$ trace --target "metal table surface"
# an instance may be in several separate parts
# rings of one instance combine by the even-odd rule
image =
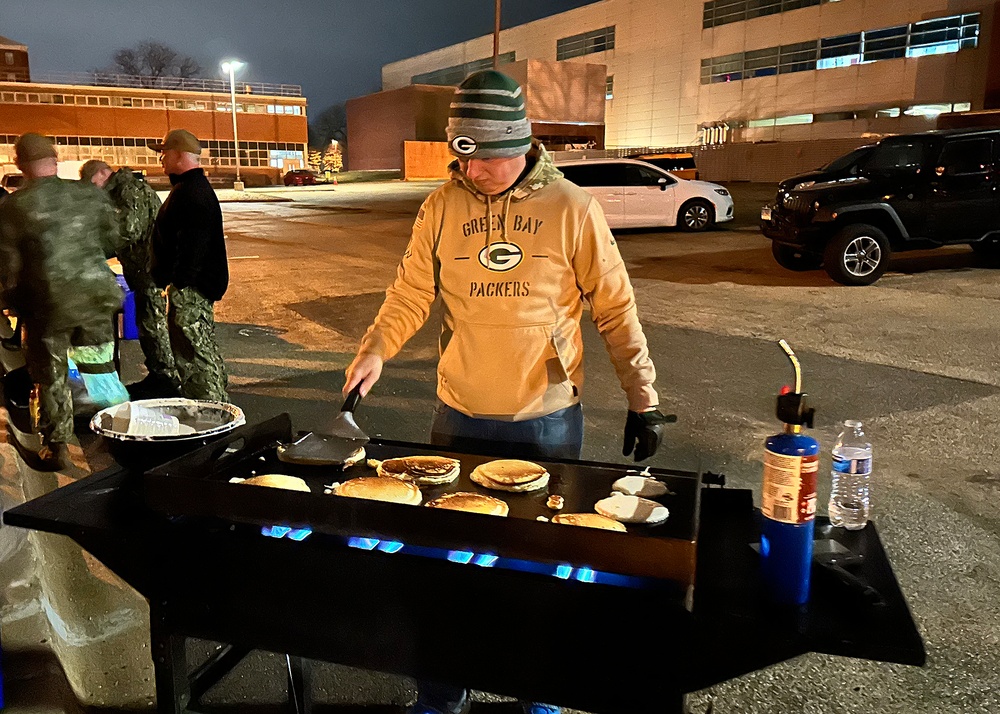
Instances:
[[[811,603],[800,611],[771,607],[760,585],[753,548],[760,532],[750,490],[703,489],[693,613],[655,587],[626,587],[351,548],[332,548],[320,539],[265,538],[258,528],[160,516],[143,506],[136,474],[115,466],[5,512],[5,524],[68,535],[148,598],[159,713],[196,711],[198,697],[253,648],[290,654],[290,689],[301,711],[308,711],[308,659],[319,660],[459,684],[477,689],[596,712],[682,711],[684,694],[810,651],[913,665],[924,664],[925,649],[873,524],[858,532],[833,531],[833,537],[865,557],[859,573],[885,598],[885,607],[875,607],[815,567]],[[192,673],[184,653],[188,636],[231,644]],[[829,531],[823,518],[817,520],[818,533]]]

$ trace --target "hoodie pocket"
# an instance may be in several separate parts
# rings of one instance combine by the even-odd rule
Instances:
[[[448,399],[468,413],[481,416],[511,416],[547,412],[573,404],[573,386],[569,381],[567,369],[555,346],[551,325],[523,326],[514,327],[458,323],[440,359],[438,369],[441,390]]]

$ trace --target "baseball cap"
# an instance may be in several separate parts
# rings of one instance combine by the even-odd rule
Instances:
[[[54,146],[48,138],[36,133],[29,132],[21,135],[17,140],[15,144],[15,155],[17,163],[29,163],[47,158],[56,158],[57,154]]]
[[[154,142],[147,145],[154,151],[161,152],[167,150],[177,150],[194,154],[200,154],[202,148],[200,143],[196,136],[188,130],[182,129],[176,129],[167,133],[162,142]]]

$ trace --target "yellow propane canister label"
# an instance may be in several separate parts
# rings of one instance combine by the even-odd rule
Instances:
[[[818,455],[806,456],[791,456],[779,454],[770,450],[765,450],[761,513],[766,517],[776,521],[793,524],[805,523],[814,519],[816,511],[816,486],[819,461]]]

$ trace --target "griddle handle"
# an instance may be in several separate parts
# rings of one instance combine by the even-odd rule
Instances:
[[[361,384],[359,382],[348,394],[340,411],[343,412],[354,412],[358,405],[362,397],[360,392],[361,388]]]

